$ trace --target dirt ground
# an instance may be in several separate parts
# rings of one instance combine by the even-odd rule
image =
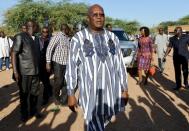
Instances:
[[[107,126],[106,131],[189,131],[189,90],[184,89],[179,91],[174,91],[171,89],[175,86],[174,77],[174,73],[172,61],[172,56],[168,56],[164,74],[162,74],[157,71],[154,77],[150,79],[148,85],[140,87],[136,84],[138,77],[133,76],[129,74],[128,77],[128,82],[130,98],[125,112],[119,114],[115,122],[111,123]],[[0,72],[0,131],[61,131],[83,131],[84,125],[82,109],[78,108],[77,113],[73,113],[65,106],[61,107],[61,111],[56,113],[50,111],[54,106],[52,100],[47,106],[43,107],[40,104],[42,99],[39,99],[39,103],[40,111],[45,115],[44,118],[40,119],[31,118],[30,120],[23,124],[19,119],[19,95],[18,88],[15,82],[11,80],[12,70]]]

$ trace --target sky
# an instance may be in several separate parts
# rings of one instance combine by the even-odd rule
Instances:
[[[187,15],[189,15],[189,0],[72,0],[72,2],[83,2],[90,5],[95,4],[100,4],[104,9],[105,15],[114,18],[116,18],[129,21],[134,20],[138,21],[142,26],[147,26],[152,27],[157,25],[161,22],[166,21],[175,21]],[[6,10],[14,6],[19,3],[17,2],[20,0],[0,0],[0,22],[1,24],[4,18],[3,15]],[[57,1],[59,0],[55,0],[53,1]]]

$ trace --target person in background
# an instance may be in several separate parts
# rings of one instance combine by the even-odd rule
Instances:
[[[27,32],[27,27],[24,23],[21,27],[21,32]]]
[[[104,131],[107,124],[108,124],[112,117],[115,118],[115,116],[118,112],[123,111],[125,106],[127,102],[128,97],[127,76],[126,69],[123,60],[118,38],[111,32],[105,29],[104,28],[105,16],[103,8],[99,5],[95,4],[90,7],[88,11],[88,27],[82,30],[75,34],[70,43],[70,46],[68,62],[66,70],[66,75],[68,99],[68,105],[70,109],[74,112],[77,105],[77,101],[75,95],[75,90],[78,84],[79,94],[79,103],[84,111],[85,127],[87,131]]]
[[[8,37],[6,35],[4,32],[5,31],[0,31],[0,37],[1,35],[0,40],[0,71],[2,71],[3,64],[4,58],[5,60],[6,70],[9,70],[10,66],[10,56],[11,48],[13,44],[13,41]]]
[[[108,31],[112,31],[112,25],[109,23],[107,23],[106,26],[105,26]]]
[[[148,27],[142,27],[140,28],[141,36],[138,41],[138,46],[137,63],[138,69],[139,81],[136,83],[139,85],[144,85],[142,84],[146,85],[147,83],[147,82],[149,75],[148,71],[151,65],[151,63],[154,59],[153,58],[153,41],[149,36],[150,32]],[[144,71],[146,75],[145,79],[143,82],[142,77],[142,71]]]
[[[53,66],[54,80],[54,91],[55,103],[55,107],[54,111],[58,111],[60,110],[58,105],[61,103],[61,104],[65,104],[67,101],[67,95],[66,84],[64,75],[65,75],[67,60],[68,60],[69,44],[70,38],[68,37],[70,32],[69,28],[67,24],[62,24],[60,29],[62,30],[59,32],[51,39],[49,44],[47,48],[46,55],[46,68],[48,72],[51,72]]]
[[[163,59],[166,59],[166,57],[169,53],[173,47],[173,62],[175,73],[176,87],[172,89],[176,90],[179,90],[182,86],[181,73],[181,69],[182,69],[184,81],[185,88],[189,88],[188,85],[188,65],[189,53],[188,49],[189,43],[189,36],[185,34],[182,34],[182,28],[180,27],[176,27],[174,31],[175,31],[175,35],[174,36],[170,38],[168,47],[165,54]]]
[[[39,68],[40,52],[39,41],[38,37],[34,36],[35,28],[35,22],[30,20],[29,20],[26,25],[27,25],[27,32],[22,32],[17,34],[14,39],[14,42],[11,55],[12,59],[13,71],[15,79],[19,87],[20,103],[21,121],[25,122],[31,117],[35,116],[37,118],[41,118],[42,114],[38,112],[37,104],[38,102],[38,96],[40,91],[39,86]]]
[[[159,32],[156,36],[155,39],[156,51],[158,55],[158,65],[161,73],[163,73],[164,69],[165,61],[163,61],[163,58],[165,54],[165,52],[167,48],[169,41],[168,42],[168,37],[165,33],[164,35],[164,31],[163,28],[159,28]]]
[[[46,51],[50,41],[49,31],[48,27],[43,27],[41,32],[41,36],[39,37],[40,51],[40,68],[39,72],[40,71],[39,75],[40,79],[42,82],[44,87],[43,94],[43,98],[42,105],[46,105],[48,103],[49,99],[52,95],[52,87],[50,83],[49,76],[50,78],[50,74],[51,73],[47,72],[46,67]]]

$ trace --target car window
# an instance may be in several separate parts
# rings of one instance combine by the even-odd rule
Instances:
[[[119,40],[124,41],[129,41],[129,39],[127,35],[124,31],[113,30],[112,32],[117,36]]]

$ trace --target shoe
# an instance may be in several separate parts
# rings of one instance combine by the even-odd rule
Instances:
[[[31,117],[35,116],[37,120],[38,119],[39,119],[43,117],[43,114],[42,114],[38,112],[34,113],[30,113],[30,117]]]
[[[49,98],[43,98],[41,105],[44,106],[48,104],[49,102]]]
[[[60,99],[60,105],[64,106],[67,105],[68,101],[67,97],[65,98]]]
[[[41,113],[37,113],[34,115],[36,118],[37,119],[43,118],[43,114]]]
[[[43,106],[47,105],[49,101],[47,100],[43,100],[41,104]]]
[[[6,68],[7,71],[11,69],[7,68]]]
[[[29,118],[27,117],[29,116],[21,116],[20,120],[25,123],[26,122],[27,122]]]
[[[0,73],[2,71],[0,68]]]
[[[173,90],[177,91],[181,88],[179,87],[175,86],[177,87],[173,88]]]

